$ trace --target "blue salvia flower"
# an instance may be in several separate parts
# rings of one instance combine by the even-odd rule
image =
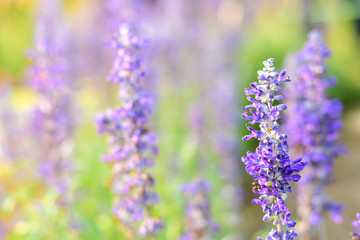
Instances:
[[[38,146],[36,153],[40,163],[40,172],[46,185],[56,188],[60,194],[64,193],[68,188],[68,174],[72,167],[72,138],[74,131],[73,107],[72,92],[68,76],[68,67],[63,56],[64,52],[61,43],[61,38],[51,29],[55,25],[47,23],[46,19],[41,19],[37,26],[36,33],[35,46],[34,50],[30,51],[30,57],[33,62],[32,66],[28,69],[28,75],[31,85],[36,91],[39,97],[39,102],[33,110],[31,116],[31,129],[36,140],[36,146]]]
[[[118,220],[126,227],[132,237],[136,236],[150,236],[154,237],[163,227],[161,219],[152,217],[150,211],[151,206],[159,202],[159,197],[152,189],[155,184],[155,180],[147,170],[154,165],[153,155],[157,155],[156,138],[154,135],[147,127],[147,123],[151,114],[152,110],[153,99],[144,91],[142,85],[145,74],[141,58],[142,51],[146,41],[138,37],[130,26],[126,24],[122,24],[109,45],[117,50],[117,56],[114,62],[112,71],[108,77],[109,81],[119,85],[119,98],[121,101],[121,105],[115,109],[110,109],[98,115],[96,121],[99,133],[108,135],[109,149],[108,153],[104,157],[104,161],[108,163],[112,168],[113,172],[111,182],[111,189],[116,195],[115,203],[113,211]]]
[[[186,231],[180,236],[179,240],[199,240],[212,239],[215,232],[219,231],[219,227],[214,221],[211,216],[210,208],[210,204],[208,195],[211,190],[211,184],[199,177],[197,177],[192,181],[188,183],[183,185],[182,192],[187,200],[185,211],[185,222]]]
[[[352,222],[352,226],[354,227],[354,232],[352,234],[352,240],[360,240],[360,213],[357,213],[356,216],[357,218],[358,219]]]
[[[260,142],[255,152],[249,152],[242,159],[245,164],[247,172],[255,178],[253,192],[260,195],[259,199],[254,199],[253,203],[261,205],[265,214],[263,218],[264,221],[273,221],[273,225],[277,225],[277,230],[273,229],[266,238],[268,240],[276,239],[289,240],[298,235],[292,230],[287,230],[284,234],[283,229],[285,225],[290,228],[294,227],[296,223],[290,218],[291,214],[284,202],[291,190],[290,181],[299,181],[300,175],[294,173],[302,171],[305,165],[301,159],[290,160],[288,153],[287,135],[279,133],[279,126],[278,119],[281,118],[280,111],[285,110],[286,104],[276,104],[276,101],[280,101],[283,97],[277,94],[282,83],[290,81],[290,78],[283,78],[287,72],[283,71],[279,74],[274,67],[274,59],[269,59],[263,62],[265,67],[257,73],[259,82],[250,84],[251,88],[244,89],[246,96],[255,95],[255,99],[251,97],[246,98],[252,103],[242,109],[249,109],[250,115],[247,111],[241,116],[250,122],[248,124],[259,124],[261,130],[257,130],[249,126],[247,127],[251,132],[251,134],[243,137],[243,140],[248,140],[252,138],[257,138]]]
[[[289,140],[290,144],[294,147],[296,154],[303,156],[304,161],[310,164],[303,174],[303,178],[300,182],[299,193],[299,204],[298,212],[303,221],[299,225],[301,235],[316,234],[316,229],[312,226],[320,223],[324,214],[329,213],[333,221],[337,223],[341,222],[342,205],[334,202],[327,197],[324,191],[324,187],[333,179],[334,166],[334,162],[337,156],[344,153],[344,148],[337,143],[340,136],[339,132],[343,125],[341,120],[342,110],[342,104],[339,100],[326,98],[326,89],[334,85],[335,81],[333,77],[326,77],[327,69],[324,62],[330,57],[331,53],[323,40],[322,35],[319,31],[312,31],[309,35],[309,40],[304,47],[296,57],[296,74],[297,78],[294,79],[293,89],[289,103],[293,106],[289,112],[289,117],[286,123],[286,127],[291,133]]]

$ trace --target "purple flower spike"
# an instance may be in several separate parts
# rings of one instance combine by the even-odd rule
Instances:
[[[337,157],[345,152],[344,148],[338,143],[342,126],[341,116],[342,112],[342,103],[336,99],[328,99],[326,95],[326,89],[330,87],[335,83],[334,78],[326,76],[327,70],[325,63],[331,54],[323,39],[322,34],[315,30],[309,33],[309,40],[304,47],[296,57],[296,77],[292,89],[289,89],[289,101],[290,111],[285,126],[290,133],[289,142],[295,149],[294,154],[300,156],[309,164],[303,174],[303,178],[300,182],[298,197],[298,212],[302,219],[299,225],[300,235],[307,239],[311,235],[316,236],[318,231],[314,225],[318,225],[322,220],[325,213],[329,213],[331,219],[336,223],[340,223],[342,219],[341,213],[343,209],[341,205],[332,201],[326,196],[324,188],[327,184],[333,180],[334,164]]]
[[[182,190],[183,193],[187,199],[186,210],[185,208],[186,222],[186,232],[180,236],[179,240],[190,240],[211,239],[211,237],[215,232],[219,231],[219,226],[212,220],[210,213],[210,204],[208,198],[208,194],[211,190],[211,184],[201,178],[197,178],[189,183],[183,185]]]
[[[69,202],[65,198],[70,179],[69,174],[73,168],[72,151],[72,139],[74,132],[74,114],[72,86],[69,77],[69,68],[67,62],[64,57],[66,40],[62,38],[60,33],[54,30],[62,29],[60,24],[55,24],[53,18],[48,18],[42,17],[38,22],[35,35],[35,45],[33,50],[29,53],[32,63],[28,70],[28,78],[39,99],[38,103],[31,112],[31,130],[35,140],[36,158],[39,162],[39,172],[45,184],[50,188],[55,188],[61,195],[62,203]],[[51,2],[49,7],[57,7],[56,1]]]
[[[248,129],[253,133],[242,138],[244,139],[257,138],[260,142],[254,153],[248,152],[246,156],[242,157],[247,172],[255,178],[253,185],[253,189],[254,193],[259,194],[260,198],[252,200],[254,204],[261,205],[265,214],[263,220],[266,221],[273,221],[273,225],[277,225],[277,230],[273,229],[266,238],[268,240],[272,239],[293,240],[297,233],[291,231],[283,232],[283,226],[285,225],[290,228],[295,226],[296,223],[290,218],[291,214],[284,202],[291,190],[290,181],[299,181],[300,175],[295,174],[303,169],[306,164],[300,159],[292,161],[287,154],[288,150],[287,135],[279,133],[279,125],[277,121],[280,117],[280,111],[285,110],[286,106],[283,104],[278,104],[274,102],[283,98],[276,94],[280,89],[280,83],[291,81],[289,78],[284,78],[286,72],[277,73],[274,65],[275,59],[268,59],[264,64],[263,70],[258,71],[259,78],[259,83],[252,83],[250,88],[245,90],[246,96],[255,95],[254,98],[248,97],[251,104],[243,108],[246,109],[250,108],[250,113],[245,113],[241,116],[250,121],[249,124],[259,124],[261,130],[255,130],[249,126]]]
[[[117,50],[117,56],[114,62],[112,70],[108,78],[109,82],[119,85],[119,98],[122,102],[121,106],[114,109],[109,109],[102,113],[98,114],[95,120],[97,125],[99,134],[108,134],[109,152],[102,159],[112,167],[113,173],[111,180],[111,189],[116,195],[116,199],[113,212],[117,218],[127,229],[133,239],[135,236],[144,237],[154,237],[164,227],[161,219],[151,217],[150,208],[155,204],[159,202],[159,197],[152,189],[155,184],[155,180],[147,170],[154,165],[153,155],[157,155],[157,149],[156,145],[157,139],[154,134],[150,132],[146,125],[152,112],[153,99],[148,94],[144,92],[142,85],[145,74],[142,65],[141,53],[146,41],[138,37],[129,25],[124,24],[120,26],[118,31],[109,45]]]

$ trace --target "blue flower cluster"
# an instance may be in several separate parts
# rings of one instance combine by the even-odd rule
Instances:
[[[249,109],[249,112],[245,112],[242,117],[249,121],[249,124],[259,124],[261,130],[257,130],[249,126],[247,127],[252,133],[242,138],[246,140],[253,138],[257,138],[260,142],[255,152],[249,152],[242,159],[245,164],[247,172],[255,177],[253,192],[260,195],[259,199],[254,199],[253,203],[261,205],[265,214],[263,220],[266,221],[273,221],[273,225],[277,225],[277,230],[272,230],[266,239],[268,240],[275,239],[294,239],[296,233],[292,230],[288,230],[284,234],[282,226],[294,227],[296,223],[289,217],[292,215],[285,204],[286,195],[291,192],[290,181],[299,181],[300,175],[294,173],[302,171],[306,164],[300,159],[290,160],[288,153],[287,134],[279,134],[279,126],[278,119],[281,118],[280,111],[285,110],[287,105],[281,104],[276,105],[276,101],[282,100],[284,97],[275,93],[280,90],[280,85],[291,80],[285,77],[285,70],[279,74],[274,67],[274,59],[268,59],[264,64],[263,70],[258,71],[258,78],[259,82],[250,84],[251,88],[244,89],[246,96],[255,95],[255,99],[251,97],[246,98],[252,103],[242,109],[246,110]]]

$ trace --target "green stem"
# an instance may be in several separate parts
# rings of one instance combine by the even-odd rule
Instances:
[[[323,219],[320,225],[320,240],[325,240],[329,239],[327,237],[326,224],[324,219]]]
[[[280,221],[277,225],[277,231],[281,238],[282,239],[284,233],[283,232],[283,227]]]

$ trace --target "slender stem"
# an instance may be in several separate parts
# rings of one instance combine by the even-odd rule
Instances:
[[[127,239],[132,240],[136,239],[135,238],[135,234],[134,231],[131,227],[126,225],[123,223],[119,221],[117,221],[117,222],[120,227],[124,232],[127,237]]]
[[[325,219],[323,219],[320,225],[320,240],[325,240],[329,239],[327,237],[327,235]]]
[[[281,238],[282,239],[284,233],[283,232],[283,227],[280,221],[277,225],[277,231]]]

